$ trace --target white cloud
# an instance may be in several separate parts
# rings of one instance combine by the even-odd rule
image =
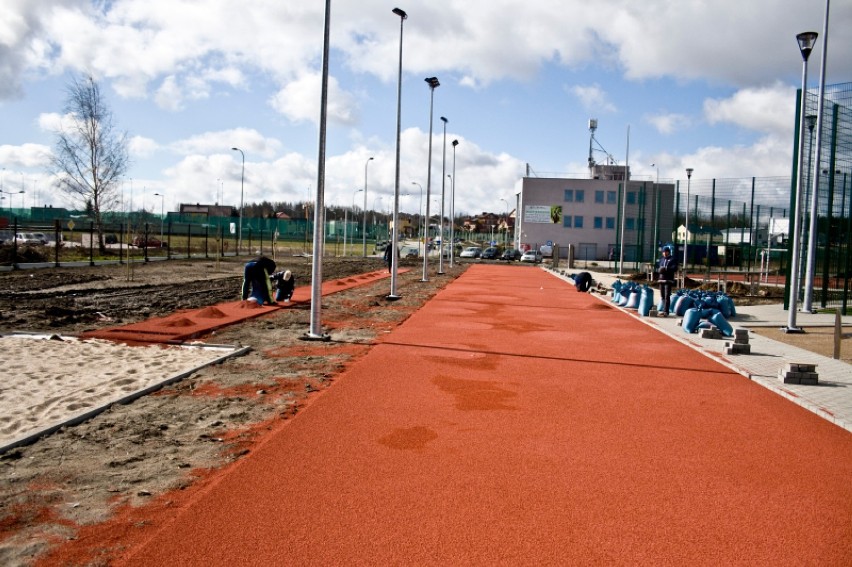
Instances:
[[[570,92],[577,98],[586,110],[597,112],[604,112],[611,113],[617,110],[614,104],[610,102],[607,93],[597,84],[591,85],[576,85],[570,88]]]
[[[130,138],[128,145],[130,154],[135,157],[144,158],[151,157],[154,153],[160,149],[159,144],[153,139],[140,136],[134,136]]]
[[[706,120],[712,125],[720,122],[733,124],[739,127],[789,137],[793,135],[796,93],[796,88],[777,82],[770,86],[749,88],[737,91],[734,95],[726,99],[707,99],[704,103],[704,112]]]
[[[0,163],[10,167],[33,168],[43,168],[49,165],[52,154],[51,148],[40,144],[27,143],[19,146],[7,145],[0,145]]]
[[[318,123],[320,114],[319,107],[321,88],[321,76],[317,74],[307,74],[294,81],[290,82],[270,99],[269,103],[276,110],[294,122],[308,121]],[[329,120],[343,124],[352,125],[356,120],[354,97],[349,93],[341,89],[337,80],[333,77],[329,77],[328,86],[328,102],[327,115]]]
[[[678,131],[689,127],[691,123],[689,117],[682,114],[672,113],[667,114],[653,115],[648,115],[644,118],[648,123],[652,124],[657,131],[663,134],[672,134]]]
[[[272,158],[280,152],[281,144],[278,140],[264,136],[256,130],[244,128],[237,129],[215,132],[209,132],[197,135],[187,139],[178,141],[170,145],[171,150],[183,155],[202,154],[228,154],[232,152],[231,147],[239,147],[246,155],[246,162],[254,156],[260,156],[266,159]],[[241,162],[242,158],[238,152],[233,152]]]

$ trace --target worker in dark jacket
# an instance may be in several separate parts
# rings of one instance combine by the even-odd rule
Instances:
[[[675,282],[678,266],[677,260],[671,254],[671,247],[665,246],[662,251],[662,256],[658,262],[657,271],[657,278],[660,286],[661,296],[664,306],[661,315],[665,317],[669,315],[672,288]]]
[[[270,274],[274,273],[276,266],[275,262],[266,256],[261,256],[245,264],[241,296],[242,300],[251,299],[260,305],[267,304],[274,304],[270,282]]]
[[[588,292],[591,287],[593,282],[593,278],[589,272],[581,272],[573,277],[577,291],[582,292]]]
[[[295,279],[290,270],[276,272],[270,276],[270,280],[275,283],[276,288],[275,299],[277,301],[289,302],[293,294],[295,286]]]

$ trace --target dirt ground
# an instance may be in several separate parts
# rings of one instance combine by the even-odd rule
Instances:
[[[367,352],[375,337],[393,328],[466,268],[464,263],[438,277],[430,262],[430,283],[421,283],[422,261],[401,261],[401,267],[411,270],[398,276],[399,301],[387,302],[390,279],[324,297],[321,321],[330,342],[302,341],[310,326],[310,308],[297,306],[220,330],[205,342],[250,346],[250,353],[203,369],[184,380],[126,405],[117,405],[81,425],[65,428],[31,445],[0,454],[0,565],[60,564],[105,565],[123,548],[124,540],[111,542],[108,527],[96,537],[86,535],[97,526],[121,521],[124,513],[134,514],[144,526],[163,508],[203,486],[212,476],[251,451],[268,431],[292,416],[334,380],[335,375]],[[27,331],[72,335],[86,330],[125,324],[174,312],[239,299],[243,262],[173,260],[124,266],[48,269],[0,273],[0,332]],[[323,263],[324,281],[383,268],[380,258],[326,258]],[[279,267],[292,270],[298,286],[311,285],[310,257],[278,258]]]
[[[186,379],[126,405],[118,405],[80,425],[61,430],[31,445],[0,454],[0,565],[107,565],[126,547],[162,520],[231,464],[252,451],[270,430],[278,428],[334,381],[336,375],[368,351],[374,338],[400,324],[444,285],[466,269],[466,262],[438,277],[432,262],[429,283],[421,283],[422,263],[418,260],[401,260],[401,267],[411,269],[398,277],[400,301],[388,302],[389,280],[330,295],[323,300],[322,324],[333,340],[326,342],[301,341],[309,327],[310,313],[308,307],[294,307],[220,330],[206,342],[252,346],[250,353],[203,369]],[[239,298],[242,262],[169,260],[144,264],[0,272],[0,332],[35,331],[71,335],[86,330],[119,325]],[[325,258],[322,279],[329,280],[383,268],[380,258]],[[292,270],[299,286],[311,284],[310,257],[279,258],[279,266]],[[816,334],[783,336],[776,339],[817,338]]]

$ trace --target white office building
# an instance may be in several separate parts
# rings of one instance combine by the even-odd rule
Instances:
[[[522,213],[516,225],[516,241],[521,248],[539,247],[550,244],[557,246],[561,258],[567,258],[570,244],[575,259],[593,261],[618,260],[623,252],[625,262],[650,262],[657,258],[660,245],[672,242],[673,234],[674,184],[657,184],[652,181],[628,181],[626,195],[623,189],[624,167],[595,165],[591,170],[592,179],[523,177],[521,192],[518,196],[518,206]]]

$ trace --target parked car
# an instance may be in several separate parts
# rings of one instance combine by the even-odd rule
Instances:
[[[39,232],[33,232],[32,234],[34,238],[35,238],[40,241],[41,244],[47,244],[49,241],[48,237],[43,233]]]
[[[21,232],[15,234],[15,240],[18,245],[39,245],[44,243],[39,239],[32,233],[27,232],[19,233]]]
[[[522,255],[521,252],[517,249],[512,248],[505,250],[501,256],[501,260],[512,261],[519,261]]]
[[[144,237],[135,237],[132,242],[132,246],[143,248],[168,248],[167,243],[160,240],[156,238],[149,236],[146,241]]]
[[[537,250],[528,250],[521,256],[520,261],[522,262],[541,263],[543,258],[541,252]]]
[[[475,246],[471,247],[464,248],[461,252],[459,256],[462,258],[479,258],[482,252],[480,248]]]
[[[490,247],[485,249],[482,253],[480,257],[482,259],[500,259],[500,249],[496,247]]]
[[[411,247],[407,247],[409,248],[404,248],[402,252],[402,257],[405,258],[418,258],[419,254],[417,248]]]

